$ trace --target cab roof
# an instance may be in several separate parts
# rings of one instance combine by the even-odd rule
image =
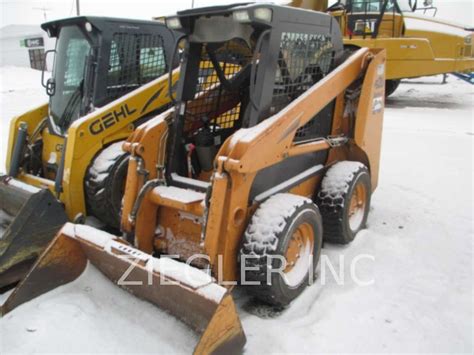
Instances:
[[[249,14],[249,22],[253,25],[262,25],[266,27],[275,27],[284,22],[289,22],[313,26],[313,25],[326,27],[331,26],[332,20],[332,16],[328,14],[321,12],[270,3],[238,3],[227,5],[204,7],[186,10],[177,12],[175,16],[168,16],[168,18],[178,17],[185,28],[192,28],[191,24],[199,17],[211,18],[217,16],[231,17],[234,12],[239,11],[247,11]],[[266,8],[271,9],[272,13],[271,22],[265,21],[254,16],[255,10],[260,8]]]
[[[103,31],[107,26],[114,25],[120,25],[134,27],[138,27],[141,25],[146,25],[163,26],[163,24],[157,21],[137,20],[133,19],[117,18],[107,17],[85,16],[77,16],[73,17],[67,18],[51,21],[41,24],[41,28],[47,32],[50,37],[57,37],[61,28],[65,26],[72,25],[83,24],[87,22],[91,23],[92,26],[96,28],[100,31]]]

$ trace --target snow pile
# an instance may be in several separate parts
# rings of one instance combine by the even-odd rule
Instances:
[[[2,66],[0,69],[1,76],[0,83],[0,91],[2,95],[15,92],[37,88],[42,90],[44,93],[44,89],[41,85],[41,76],[42,72],[40,70],[36,70],[29,68],[24,67],[6,66]],[[45,75],[45,80],[49,77],[50,73],[46,72]]]
[[[29,193],[33,194],[37,193],[41,191],[41,189],[23,182],[19,180],[15,179],[9,179],[8,181],[8,185],[25,191]]]
[[[73,282],[50,292],[37,299],[22,306],[0,319],[0,353],[49,353],[66,354],[72,351],[89,354],[105,353],[152,354],[158,351],[163,354],[182,353],[190,353],[197,342],[196,334],[180,321],[148,302],[141,300],[124,290],[118,287],[89,263],[81,276]]]
[[[185,204],[188,204],[204,200],[206,194],[188,189],[184,189],[171,186],[159,186],[154,189],[162,198],[171,200],[175,200]]]
[[[68,227],[73,229],[73,236],[77,236],[82,239],[90,242],[100,247],[105,248],[108,243],[112,240],[116,238],[115,236],[106,232],[99,230],[87,225],[82,225],[76,224],[68,223],[64,228]]]

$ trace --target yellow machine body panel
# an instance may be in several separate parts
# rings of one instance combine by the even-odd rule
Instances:
[[[357,28],[358,32],[354,34],[354,29],[349,26],[349,17],[362,14],[352,14],[345,10],[338,10],[329,12],[338,20],[344,39],[344,45],[360,48],[364,47],[373,48],[382,48],[386,50],[387,57],[386,80],[399,79],[458,72],[470,72],[474,70],[474,53],[472,45],[474,38],[474,33],[457,24],[412,12],[403,11],[399,13],[388,11],[383,15],[378,34],[374,39],[370,34],[374,29],[375,19],[379,12],[367,12],[368,20],[359,20],[351,27]],[[328,0],[315,0],[313,1],[293,1],[288,5],[302,8],[315,10],[327,7]]]
[[[391,23],[386,20],[381,26],[381,34],[376,38],[357,36],[350,36],[345,28],[344,44],[349,46],[375,48],[385,48],[387,53],[387,66],[386,79],[397,79],[466,71],[474,71],[474,59],[471,46],[473,34],[453,25],[440,21],[435,21],[429,17],[412,14],[403,14],[403,27],[406,31],[398,37],[389,37],[383,28]],[[411,23],[416,23],[416,30],[410,27]],[[434,23],[438,31],[431,31]],[[394,15],[401,19],[401,15]],[[392,16],[386,13],[385,17]],[[341,25],[346,21],[340,21]]]
[[[170,103],[168,87],[168,76],[165,75],[100,108],[74,122],[68,130],[68,136],[66,145],[64,137],[52,134],[47,127],[42,131],[43,145],[42,153],[45,170],[47,170],[48,161],[57,163],[61,162],[63,146],[66,146],[62,184],[62,191],[59,195],[59,200],[64,204],[67,215],[71,220],[79,214],[86,214],[86,206],[84,190],[84,179],[88,168],[95,155],[110,143],[126,139],[135,128],[135,124],[137,120]],[[11,126],[7,154],[7,171],[9,170],[12,153],[15,142],[16,132],[21,123],[27,123],[29,135],[33,134],[34,130],[47,115],[48,104],[45,104],[13,119]],[[57,195],[55,188],[55,174],[45,172],[49,178],[40,177],[20,172],[16,178],[30,185],[43,188],[47,188]],[[180,73],[176,70],[173,74],[172,83],[177,80]]]
[[[40,123],[48,114],[48,105],[49,104],[45,103],[41,105],[24,113],[24,114],[14,117],[11,121],[9,129],[9,135],[6,156],[6,170],[9,171],[10,167],[11,159],[16,136],[21,123],[27,123],[27,133],[31,136],[36,128]]]
[[[44,169],[44,174],[46,179],[50,180],[54,180],[56,173],[57,172],[49,167],[56,165],[60,162],[62,158],[62,154],[64,146],[64,137],[56,135],[51,133],[48,128],[47,128],[42,131],[41,137],[42,135],[43,147],[41,156]]]

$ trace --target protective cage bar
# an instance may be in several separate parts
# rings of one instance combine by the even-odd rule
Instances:
[[[108,100],[114,100],[166,73],[167,69],[163,39],[160,35],[142,34],[135,34],[120,32],[115,32],[112,39],[108,73],[106,95]]]
[[[274,114],[280,111],[295,99],[328,74],[333,67],[334,57],[334,51],[330,35],[288,32],[283,32],[281,36],[278,66],[276,74],[272,100],[271,113]],[[321,136],[320,121],[316,117],[310,121],[304,126],[298,129],[295,136],[295,142],[309,139]]]
[[[225,42],[220,48],[214,48],[209,44],[204,44],[201,53],[195,99],[186,103],[187,108],[186,115],[185,130],[192,133],[195,126],[203,123],[207,124],[211,132],[215,133],[220,130],[241,127],[237,123],[242,115],[241,112],[242,107],[241,103],[225,112],[221,112],[223,106],[226,102],[230,102],[235,95],[239,95],[238,90],[230,90],[225,87],[218,76],[214,64],[219,65],[220,69],[224,74],[226,79],[230,80],[243,70],[247,64],[251,63],[252,56],[251,52],[247,45],[240,40],[236,39],[231,41]],[[213,63],[210,54],[211,52],[217,62]]]

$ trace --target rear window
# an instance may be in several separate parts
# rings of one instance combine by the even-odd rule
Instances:
[[[143,34],[115,33],[112,40],[107,81],[107,99],[111,101],[149,82],[166,73],[167,69],[166,60],[162,37],[159,35]]]

